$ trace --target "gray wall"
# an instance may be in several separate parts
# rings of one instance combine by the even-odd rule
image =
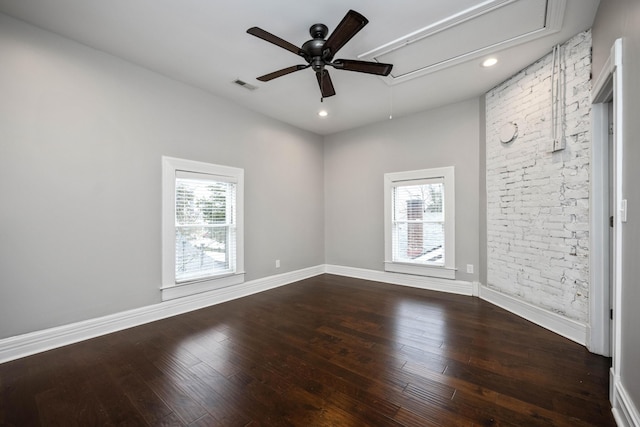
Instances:
[[[479,258],[479,98],[334,135],[325,138],[325,247],[327,264],[383,271],[384,267],[383,178],[384,173],[448,166],[455,166],[456,192],[456,280],[478,280]],[[466,264],[474,264],[475,274],[466,274]]]
[[[640,121],[638,117],[640,110],[640,0],[602,0],[596,18],[592,31],[593,43],[593,75],[596,79],[610,54],[610,50],[616,38],[623,38],[624,86],[623,127],[623,179],[622,198],[628,200],[628,222],[623,224],[622,259],[622,345],[620,373],[621,381],[637,408],[640,408],[640,370],[637,365],[640,358],[640,311],[640,287],[637,282],[640,275],[640,195],[638,164],[640,157]]]
[[[479,146],[479,168],[481,172],[479,178],[479,267],[478,271],[479,275],[479,282],[486,286],[488,277],[487,248],[487,202],[486,169],[486,95],[482,95],[480,101]]]
[[[0,338],[56,326],[160,302],[161,246],[161,155],[165,155],[245,168],[246,212],[245,266],[248,280],[322,264],[324,260],[323,171],[322,138],[230,104],[224,100],[71,41],[0,15],[0,220]],[[282,267],[276,271],[274,260],[280,258]]]

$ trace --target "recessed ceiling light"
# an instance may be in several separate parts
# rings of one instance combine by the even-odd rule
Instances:
[[[487,58],[482,64],[483,67],[490,67],[496,65],[498,61],[496,58]]]
[[[328,116],[328,112],[326,110],[322,110],[318,112],[318,114],[320,117],[324,117]]]

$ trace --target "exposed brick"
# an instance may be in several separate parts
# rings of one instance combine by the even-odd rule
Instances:
[[[563,60],[564,102],[561,108],[565,147],[562,151],[552,152],[551,80],[552,54],[547,55],[486,94],[487,229],[488,287],[575,320],[586,322],[588,318],[589,252],[590,99],[591,33],[587,31],[575,36],[560,47]],[[501,127],[510,121],[518,124],[518,137],[506,146],[498,138]]]

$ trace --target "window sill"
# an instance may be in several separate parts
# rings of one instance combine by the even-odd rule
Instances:
[[[165,301],[192,295],[239,284],[244,283],[244,273],[239,273],[231,275],[201,281],[184,283],[171,286],[166,286],[161,289],[162,295],[162,301]]]
[[[385,262],[385,271],[392,272],[424,276],[448,279],[455,279],[455,269],[444,267],[428,266],[412,264],[406,264],[389,262]]]

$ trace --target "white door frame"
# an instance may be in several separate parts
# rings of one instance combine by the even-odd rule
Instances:
[[[622,72],[622,39],[617,39],[612,47],[610,55],[592,89],[592,116],[593,120],[591,194],[591,231],[590,235],[591,263],[590,326],[588,347],[592,352],[612,356],[612,366],[610,376],[610,399],[614,402],[614,389],[620,380],[621,330],[621,275],[622,269],[621,240],[622,170],[623,105]],[[613,214],[614,222],[611,263],[609,263],[609,208],[608,197],[612,197],[615,210]],[[609,126],[608,103],[613,103],[613,158],[608,162]],[[612,194],[608,195],[609,178],[607,172],[610,164],[612,168]],[[613,317],[610,330],[609,307],[613,308]],[[609,286],[612,287],[612,301],[609,297]],[[609,276],[611,270],[611,281]]]
[[[610,251],[609,220],[610,213],[609,204],[609,154],[608,149],[609,127],[608,107],[609,101],[601,103],[593,103],[592,108],[591,192],[590,203],[590,282],[589,305],[589,322],[587,336],[587,346],[591,352],[607,356],[611,356],[611,327],[609,319],[612,302],[610,298]]]

